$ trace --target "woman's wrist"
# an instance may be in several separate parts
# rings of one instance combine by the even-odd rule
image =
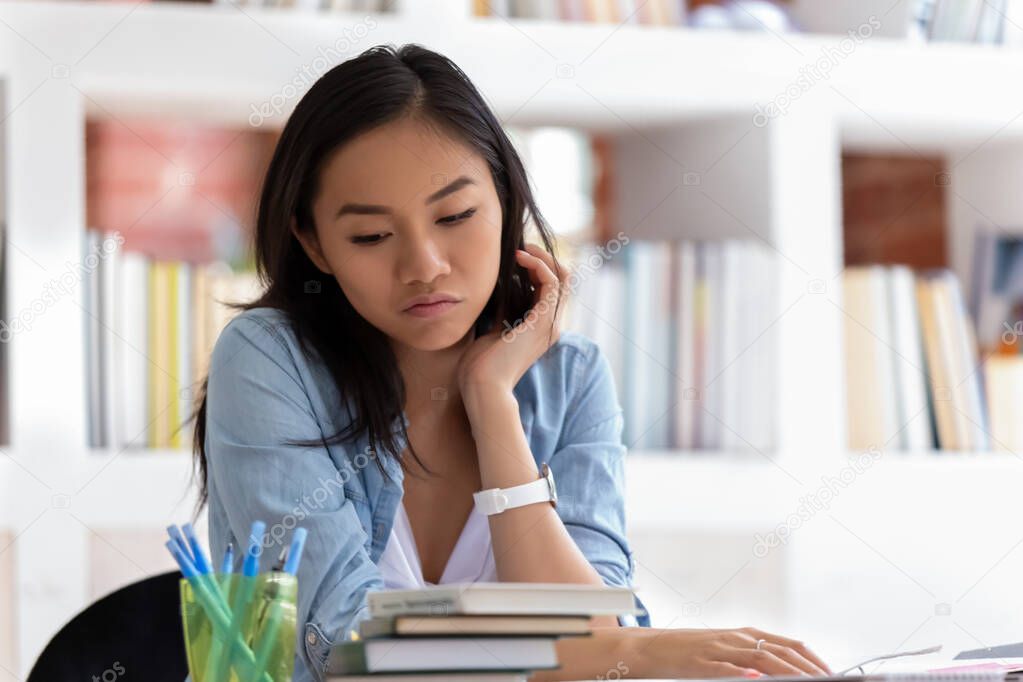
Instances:
[[[518,403],[511,389],[497,384],[471,384],[461,387],[461,395],[464,408],[471,424],[476,419],[484,418],[505,410],[513,410],[516,415],[518,414]]]
[[[555,644],[560,666],[557,670],[536,671],[530,678],[530,682],[551,682],[558,680],[649,678],[651,668],[646,662],[641,643],[650,641],[641,631],[649,628],[593,627],[591,637],[567,637],[559,639]]]
[[[606,638],[620,676],[624,678],[658,678],[663,673],[662,666],[656,665],[651,647],[653,639],[663,632],[650,628],[632,627],[610,627],[593,629],[593,636]]]

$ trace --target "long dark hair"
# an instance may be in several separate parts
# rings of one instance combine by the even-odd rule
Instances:
[[[284,127],[265,176],[259,200],[255,232],[255,257],[257,272],[266,293],[253,302],[233,306],[240,310],[268,306],[285,312],[304,350],[315,349],[329,370],[344,400],[351,400],[356,412],[346,428],[328,438],[317,438],[300,444],[337,444],[368,434],[371,446],[382,455],[401,459],[394,427],[396,421],[413,457],[420,463],[402,423],[406,388],[387,337],[355,311],[335,279],[315,267],[290,229],[293,218],[298,230],[315,231],[311,206],[317,194],[321,168],[336,150],[360,133],[409,116],[439,128],[478,152],[487,161],[502,208],[501,255],[496,287],[473,329],[476,338],[500,325],[507,329],[524,319],[534,300],[533,288],[524,269],[515,262],[514,251],[524,246],[523,231],[530,218],[547,252],[554,252],[550,230],[535,202],[519,155],[484,99],[461,69],[446,57],[415,44],[401,46],[377,45],[327,71],[302,97]],[[194,467],[198,470],[199,495],[197,513],[208,499],[206,450],[205,446],[208,374],[200,387],[193,440]]]

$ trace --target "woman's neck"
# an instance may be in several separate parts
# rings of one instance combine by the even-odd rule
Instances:
[[[463,411],[457,376],[458,365],[462,356],[473,340],[471,330],[462,340],[447,348],[436,350],[422,350],[395,343],[393,345],[398,364],[406,389],[406,413],[411,421],[415,415],[431,418],[447,416]]]

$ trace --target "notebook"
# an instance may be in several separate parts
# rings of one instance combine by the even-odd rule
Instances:
[[[438,637],[432,638],[377,639],[343,642],[331,648],[326,671],[330,675],[441,671],[514,671],[558,668],[554,638],[542,637],[487,638],[465,637]]]
[[[478,616],[462,615],[457,616],[403,616],[372,618],[362,621],[359,625],[359,634],[363,639],[398,636],[472,635],[476,636],[495,635],[590,635],[589,617],[583,616]]]
[[[412,589],[381,590],[368,593],[367,602],[372,616],[413,615],[503,614],[508,615],[602,615],[641,614],[642,610],[636,608],[631,588],[560,583],[477,582],[433,585]]]

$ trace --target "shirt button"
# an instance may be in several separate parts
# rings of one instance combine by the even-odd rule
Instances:
[[[313,645],[317,644],[317,637],[315,633],[309,632],[306,636],[306,640],[308,644]]]

